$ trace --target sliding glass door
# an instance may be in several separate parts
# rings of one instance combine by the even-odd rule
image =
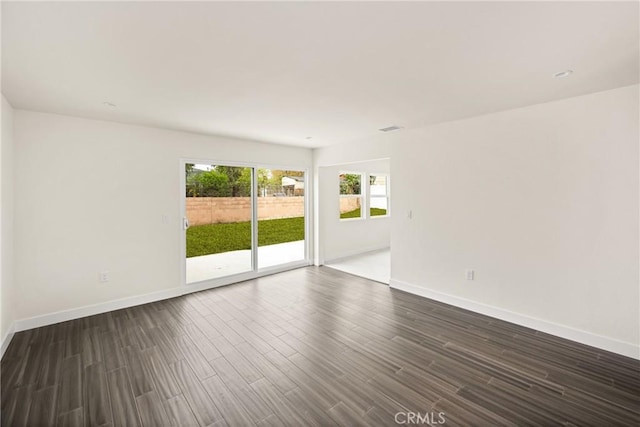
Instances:
[[[257,206],[258,228],[258,268],[265,268],[288,263],[305,259],[305,175],[304,171],[271,169],[258,169],[258,189]]]
[[[253,168],[221,165],[186,163],[185,168],[185,215],[186,249],[186,283],[194,283],[246,272],[253,270],[253,257],[252,246],[253,226],[252,189]]]
[[[187,284],[198,283],[305,261],[306,257],[305,188],[305,172],[300,170],[290,170],[219,164],[212,164],[208,162],[183,163],[184,188],[185,275]]]

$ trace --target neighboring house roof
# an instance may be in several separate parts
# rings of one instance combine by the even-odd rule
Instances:
[[[304,177],[288,177],[286,176],[281,179],[282,186],[294,186],[295,189],[303,189],[304,187]]]

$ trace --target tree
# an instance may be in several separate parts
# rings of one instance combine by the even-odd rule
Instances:
[[[202,195],[202,186],[199,180],[199,176],[203,171],[195,168],[195,164],[185,164],[186,197],[197,197]]]
[[[232,197],[247,197],[250,193],[250,168],[218,165],[214,166],[214,170],[226,175],[229,183]],[[246,174],[249,173],[249,184],[247,187],[247,181]],[[244,171],[245,177],[242,179]]]
[[[250,197],[252,189],[252,168],[220,165],[211,165],[211,170],[205,171],[195,168],[195,164],[186,164],[185,171],[187,187],[186,192],[187,197]],[[263,196],[282,191],[282,177],[304,177],[304,171],[261,169],[257,170],[257,179],[258,195]]]
[[[251,194],[251,168],[241,168],[242,170],[239,177],[237,179],[232,185],[234,197],[249,197]]]
[[[340,194],[343,195],[357,194],[361,194],[361,174],[340,174]]]
[[[209,197],[227,197],[231,195],[231,186],[229,182],[229,177],[225,174],[215,169],[197,175],[197,181],[201,187],[202,195]]]
[[[258,197],[264,197],[267,193],[267,189],[271,183],[272,177],[271,170],[261,168],[257,170],[258,192]]]

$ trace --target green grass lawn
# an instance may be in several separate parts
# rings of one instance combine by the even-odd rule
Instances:
[[[340,218],[342,219],[353,218],[360,218],[361,216],[361,208],[359,208],[354,210],[346,212],[340,214]],[[383,216],[387,214],[387,210],[378,208],[371,208],[370,211],[370,215],[371,217],[376,216]]]
[[[251,249],[251,223],[247,222],[193,226],[187,230],[186,237],[187,257],[192,257],[220,253],[229,251]],[[282,219],[262,220],[258,221],[258,246],[263,246],[300,240],[304,240],[304,217]]]

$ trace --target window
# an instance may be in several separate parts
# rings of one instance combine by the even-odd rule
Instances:
[[[339,176],[339,211],[340,219],[355,219],[363,217],[362,175],[358,173],[351,173],[341,172]]]
[[[389,216],[389,177],[386,175],[369,175],[369,213],[370,217]]]

